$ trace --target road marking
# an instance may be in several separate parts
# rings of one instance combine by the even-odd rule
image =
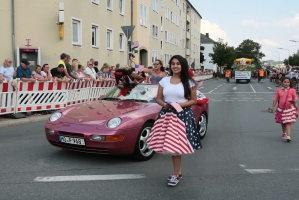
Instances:
[[[240,99],[238,98],[230,98],[233,99]]]
[[[33,180],[36,182],[53,182],[72,181],[86,181],[105,180],[115,180],[134,179],[141,179],[146,177],[145,175],[141,174],[116,174],[112,175],[86,175],[68,176],[57,176],[41,177],[37,177]]]
[[[250,100],[253,101],[262,101],[260,100]]]
[[[214,91],[214,90],[209,91],[211,92],[207,92],[210,93]]]
[[[238,87],[234,87],[233,90],[236,90],[237,88]]]
[[[249,84],[254,92],[255,94],[256,92],[251,84]]]
[[[269,173],[273,173],[276,171],[272,169],[245,169],[246,171],[252,174],[258,174]]]
[[[271,87],[266,87],[269,89],[271,89]]]
[[[247,100],[237,100],[240,101],[249,101]]]
[[[257,99],[265,99],[263,98],[254,98]]]
[[[236,101],[234,100],[224,100],[227,101]]]
[[[253,99],[251,98],[242,98],[245,99]]]
[[[247,165],[241,164],[239,164],[240,166],[244,168],[248,166]]]

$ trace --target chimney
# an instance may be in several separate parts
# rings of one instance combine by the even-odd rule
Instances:
[[[209,37],[209,33],[206,33],[206,37],[210,38]]]

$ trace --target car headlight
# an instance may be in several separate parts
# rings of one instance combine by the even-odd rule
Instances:
[[[55,113],[51,116],[49,120],[52,122],[53,122],[61,118],[62,114],[63,113],[58,112],[56,113]]]
[[[119,118],[113,118],[109,120],[107,124],[108,127],[111,128],[115,128],[121,124],[121,119]]]

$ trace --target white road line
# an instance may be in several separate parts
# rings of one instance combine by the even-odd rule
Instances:
[[[233,90],[236,90],[237,88],[238,87],[234,87]]]
[[[240,99],[238,98],[229,98],[232,99]]]
[[[255,94],[256,92],[251,84],[249,84],[254,92]]]
[[[207,92],[210,93],[214,91],[214,90],[209,91],[211,92]]]
[[[247,166],[243,164],[239,164],[240,166],[244,168],[247,167]]]
[[[254,98],[257,99],[265,99],[263,98]]]
[[[271,87],[266,87],[269,89],[271,89]]]
[[[240,101],[249,101],[247,100],[237,100]]]
[[[234,100],[224,100],[227,101],[236,101]]]
[[[141,174],[116,174],[112,175],[86,175],[68,176],[57,176],[41,177],[37,177],[33,180],[36,182],[53,182],[72,181],[86,181],[105,180],[114,180],[133,179],[141,179],[146,177],[145,175]]]
[[[275,170],[271,169],[245,169],[246,171],[252,174],[256,174],[271,173],[275,173]]]
[[[242,98],[245,99],[253,99],[251,98]]]
[[[253,101],[262,101],[260,100],[250,100]]]

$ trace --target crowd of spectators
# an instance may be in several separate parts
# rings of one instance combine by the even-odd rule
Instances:
[[[115,74],[117,70],[122,69],[126,70],[130,70],[132,68],[130,66],[126,65],[121,66],[119,63],[113,66],[105,62],[102,66],[99,66],[99,62],[92,58],[88,61],[85,66],[79,62],[76,58],[72,59],[67,53],[62,53],[58,62],[57,66],[51,69],[50,68],[49,64],[42,64],[44,66],[36,65],[34,70],[30,71],[29,66],[30,64],[27,59],[22,59],[19,67],[13,67],[12,63],[12,59],[9,58],[4,60],[3,66],[0,67],[0,83],[5,80],[9,81],[18,78],[25,82],[49,81],[58,82],[72,82],[75,80],[90,80],[94,81],[99,80],[103,81],[111,80],[115,80]],[[156,74],[155,70],[153,70],[155,66],[153,67],[145,68],[144,71],[136,71],[132,70],[132,74],[136,74],[143,78],[144,82],[151,82],[151,78],[154,75],[164,77],[169,74],[169,68],[166,67],[161,74]],[[213,74],[212,70],[204,69],[197,69],[192,71],[194,75],[200,75]],[[162,67],[163,65],[162,60],[156,59]]]

